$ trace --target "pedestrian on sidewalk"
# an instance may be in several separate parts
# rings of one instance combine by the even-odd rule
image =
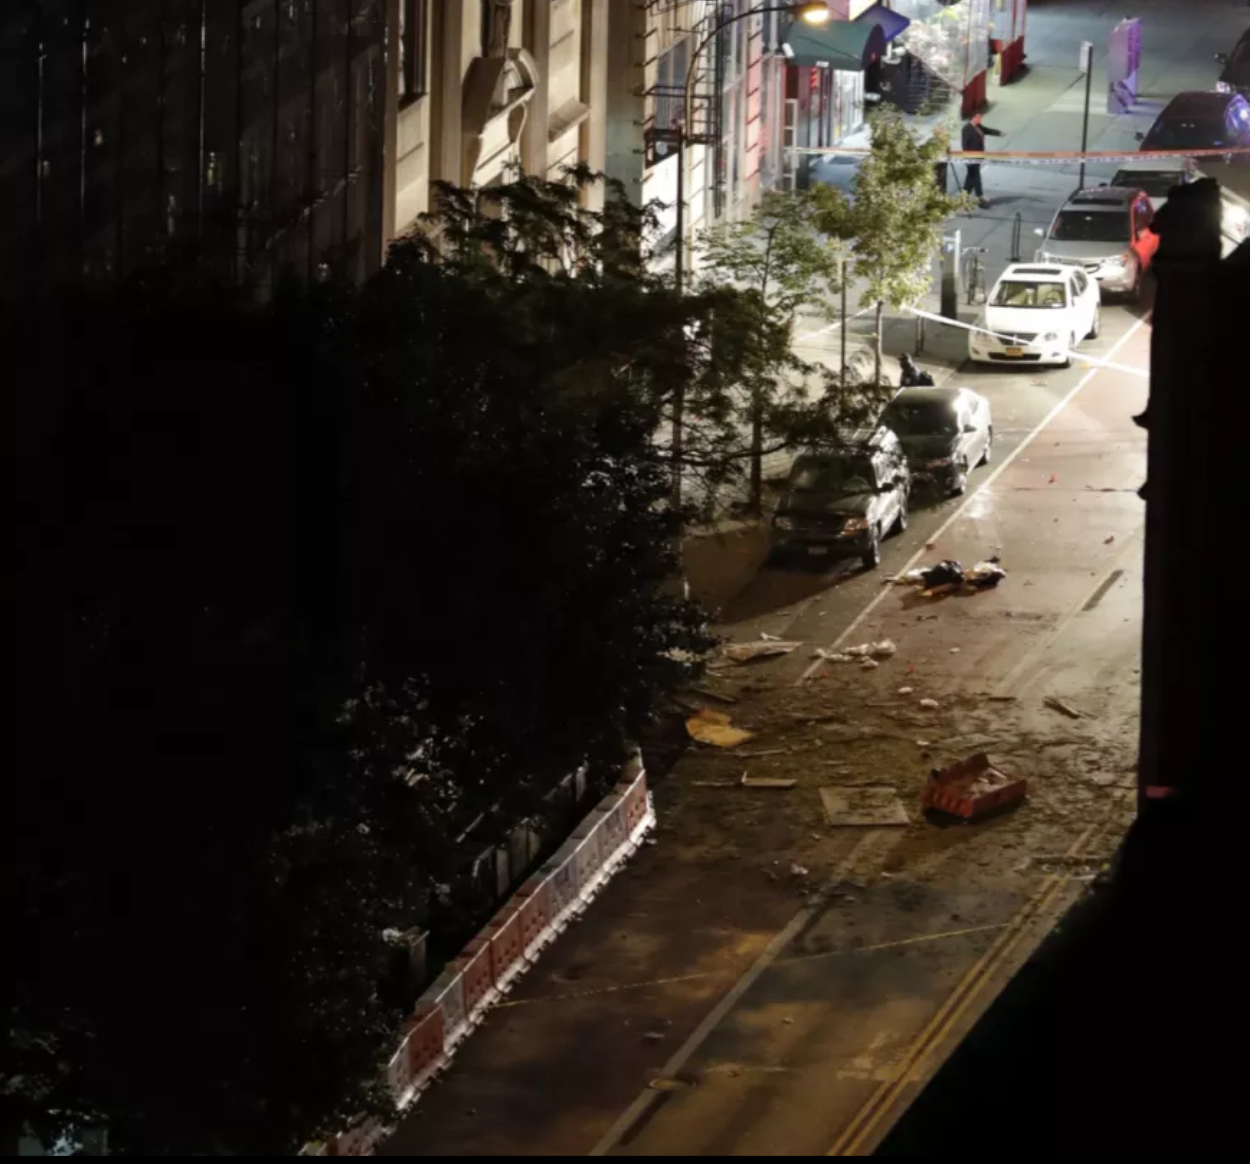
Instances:
[[[931,374],[920,369],[909,354],[905,353],[899,359],[901,371],[900,378],[900,387],[904,388],[913,387],[935,387],[935,381]]]
[[[981,114],[977,112],[964,125],[962,132],[962,149],[966,152],[984,152],[986,136],[1003,136],[1002,132],[982,124]],[[968,161],[964,187],[964,191],[978,199],[982,208],[988,208],[991,204],[984,194],[981,177],[981,162]]]

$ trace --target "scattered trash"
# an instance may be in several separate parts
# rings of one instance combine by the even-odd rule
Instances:
[[[695,693],[720,702],[728,704],[737,704],[739,701],[736,697],[725,694],[700,686],[695,686],[690,689]]]
[[[926,550],[931,551],[936,548],[936,542],[931,541],[926,543],[925,548]]]
[[[1069,718],[1075,719],[1079,719],[1083,718],[1082,713],[1078,711],[1057,697],[1051,696],[1047,696],[1044,700],[1044,705],[1051,709],[1056,711]]]
[[[647,1085],[650,1090],[661,1092],[669,1092],[683,1090],[694,1086],[694,1080],[688,1077],[674,1076],[672,1077],[662,1077],[651,1080]]]
[[[792,1017],[785,1017],[783,1021],[785,1025],[793,1025],[795,1021]]]
[[[1090,778],[1092,783],[1100,787],[1107,787],[1116,783],[1119,779],[1118,775],[1114,773],[1095,773]]]
[[[1104,545],[1110,545],[1114,543],[1115,539],[1115,535],[1109,535],[1104,541]]]
[[[990,559],[976,563],[965,575],[965,585],[974,590],[982,590],[995,588],[1006,575],[1006,571],[1001,567],[999,558],[995,557]]]
[[[719,748],[734,748],[754,738],[755,733],[734,727],[729,716],[723,713],[702,709],[695,715],[686,720],[687,731],[690,737],[697,742]]]
[[[644,1041],[651,1043],[656,1043],[660,1041],[665,1037],[663,1033],[658,1031],[649,1031],[644,1036]]]
[[[912,694],[914,690],[911,686],[905,686],[898,689],[898,695],[905,696]]]
[[[844,654],[853,658],[884,658],[892,656],[897,652],[897,646],[890,640],[884,640],[874,643],[866,643],[845,649]]]
[[[807,877],[810,871],[805,867],[797,863],[792,863],[790,871],[792,876],[797,877]]]
[[[936,710],[939,708],[939,704],[937,700],[930,698],[924,698],[919,701],[919,707],[928,710]]]
[[[830,649],[818,648],[813,652],[812,657],[835,663],[847,663],[859,660],[866,670],[878,665],[874,660],[887,658],[896,654],[898,648],[891,640],[883,640],[879,642],[861,644],[838,651]]]
[[[762,642],[727,644],[722,649],[722,654],[727,658],[740,664],[791,653],[803,644],[798,642],[778,641],[760,641]]]
[[[830,824],[835,827],[907,826],[909,819],[894,787],[881,785],[866,785],[849,787],[823,787],[819,790],[823,806]]]
[[[957,654],[961,652],[961,648],[957,647],[953,647],[949,649],[951,654]]]
[[[1027,796],[1027,781],[1009,776],[994,767],[986,754],[982,752],[944,768],[931,770],[922,797],[922,806],[927,810],[937,810],[969,822],[992,812],[1021,802]]]
[[[931,741],[923,740],[917,740],[916,743],[918,747],[923,748],[929,748],[931,745]]]
[[[739,782],[731,781],[692,781],[690,786],[700,788],[712,788],[725,789],[739,786]]]
[[[1048,484],[1056,484],[1058,479],[1056,474],[1051,474],[1048,479]]]
[[[777,790],[791,790],[798,784],[796,779],[750,778],[744,774],[740,781],[742,787],[750,789]]]
[[[785,748],[737,752],[737,756],[743,758],[757,758],[788,754],[791,749]]]
[[[861,669],[868,670],[879,668],[879,664],[874,658],[863,658],[860,663]]]
[[[957,560],[944,560],[933,566],[911,570],[887,580],[893,584],[919,587],[924,597],[936,597],[959,591],[974,591],[993,588],[1006,576],[1006,572],[1001,566],[999,557],[995,556],[977,563],[966,571]]]
[[[1016,702],[1018,697],[1014,695],[991,694],[986,697],[990,702]]]
[[[776,643],[781,642],[784,640],[779,636],[765,632],[761,632],[759,637],[762,641]]]
[[[832,652],[822,648],[817,648],[812,654],[812,659],[822,659],[829,662],[841,663],[845,663],[853,661],[854,656],[839,652]]]

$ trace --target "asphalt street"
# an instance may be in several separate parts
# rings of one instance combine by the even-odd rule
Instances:
[[[962,338],[930,333],[927,353],[935,367],[990,399],[995,427],[994,462],[976,471],[967,497],[915,505],[910,530],[888,542],[881,570],[764,568],[748,581],[727,612],[733,638],[754,639],[762,631],[803,642],[804,649],[755,669],[734,713],[781,729],[758,708],[790,698],[856,715],[908,716],[898,701],[929,695],[943,705],[961,700],[963,719],[1030,777],[1029,804],[984,827],[821,830],[784,798],[747,805],[698,778],[718,762],[736,778],[743,761],[703,754],[682,761],[657,794],[660,836],[525,979],[461,1052],[447,1076],[403,1121],[382,1155],[867,1155],[1117,843],[1129,818],[1137,720],[1145,435],[1130,419],[1146,403],[1150,324],[1141,304],[1106,303],[1101,336],[1080,349],[1119,366],[1042,370],[959,367]],[[1090,145],[1132,149],[1133,134],[1174,91],[1211,82],[1211,53],[1227,49],[1248,19],[1232,0],[1107,2],[1090,9],[1060,0],[1030,8],[1028,78],[991,94],[986,120],[1007,132],[1002,148],[1076,149],[1080,121],[1075,54],[1082,38],[1095,41],[1097,93],[1109,28],[1124,15],[1141,15],[1145,26],[1144,102],[1136,118],[1094,117]],[[984,175],[995,207],[960,221],[965,243],[987,247],[990,281],[1008,261],[1016,212],[1027,230],[1045,223],[1073,184],[1073,174],[994,165]],[[925,607],[883,578],[914,564],[951,556],[967,563],[1000,554],[1009,577],[995,592]],[[890,753],[854,752],[855,764],[894,765],[867,775],[897,781],[910,808],[933,736],[906,737]],[[809,648],[881,639],[895,641],[899,654],[872,672],[826,675]],[[795,861],[812,871],[806,890],[769,871]],[[804,781],[814,777],[797,749],[772,762]],[[903,318],[890,325],[894,351],[910,345],[915,324]],[[1082,717],[1073,721],[1045,706],[1056,695]],[[828,330],[806,341],[836,353],[836,333]]]

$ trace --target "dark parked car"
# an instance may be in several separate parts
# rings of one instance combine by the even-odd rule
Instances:
[[[906,456],[898,438],[887,428],[847,433],[837,445],[803,453],[796,459],[781,503],[773,522],[773,545],[776,556],[793,553],[838,559],[858,557],[869,570],[880,563],[882,538],[907,527],[910,478]]]
[[[1250,103],[1238,93],[1214,91],[1193,91],[1178,94],[1162,111],[1150,129],[1141,139],[1140,150],[1193,150],[1250,147]],[[1238,154],[1228,159],[1239,164],[1250,164],[1250,154]]]
[[[1216,59],[1223,67],[1219,80],[1219,84],[1231,91],[1250,97],[1250,29],[1241,36],[1231,54],[1217,54]]]
[[[967,388],[910,388],[901,390],[885,409],[880,422],[898,436],[907,456],[914,486],[927,486],[947,495],[961,494],[966,490],[971,469],[988,462],[992,454],[993,431],[990,404],[985,398]]]

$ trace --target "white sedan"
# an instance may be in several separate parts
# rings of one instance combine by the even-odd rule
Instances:
[[[984,313],[969,336],[969,358],[974,362],[1070,366],[1072,351],[1081,340],[1098,336],[1100,328],[1100,294],[1098,284],[1079,267],[1062,264],[1024,263],[1010,265],[991,290]]]

